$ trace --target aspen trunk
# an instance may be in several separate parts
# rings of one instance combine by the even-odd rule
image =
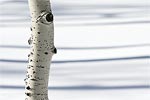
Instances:
[[[51,9],[49,0],[27,0],[29,1],[29,5],[31,18],[32,27],[31,25],[31,37],[28,41],[31,46],[30,54],[28,55],[29,59],[28,58],[29,62],[27,68],[27,72],[25,82],[25,93],[26,95],[25,100],[48,100],[48,84],[50,65],[51,59],[54,53],[55,54],[57,52],[55,47],[54,46],[54,32],[53,17]]]

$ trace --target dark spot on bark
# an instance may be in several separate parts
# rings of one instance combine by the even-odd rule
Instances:
[[[35,66],[39,68],[44,68],[44,66]]]
[[[34,27],[33,27],[34,29],[36,28]]]
[[[31,96],[31,93],[24,93],[28,96]]]
[[[30,54],[28,54],[28,57],[30,57]]]
[[[40,34],[40,32],[36,32],[39,34]]]
[[[38,61],[39,60],[35,61],[38,62]]]
[[[29,65],[28,69],[32,68],[30,67]]]
[[[31,55],[33,55],[33,52],[31,52]]]
[[[32,28],[29,29],[32,31]]]
[[[49,53],[47,52],[43,53],[47,55]]]
[[[31,36],[28,40],[28,44],[31,45],[32,41]]]
[[[27,75],[27,79],[28,78],[31,76]]]
[[[33,81],[37,81],[37,79],[30,79]]]
[[[52,22],[53,21],[53,17],[52,13],[50,13],[46,15],[46,19],[48,22]]]
[[[57,53],[57,49],[54,47],[52,51],[55,55]]]
[[[32,60],[31,58],[30,62],[34,61]]]
[[[33,75],[35,72],[36,71],[33,71]]]
[[[28,87],[25,88],[28,90],[32,89],[28,86]]]

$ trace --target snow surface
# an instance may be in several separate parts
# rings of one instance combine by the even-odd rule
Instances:
[[[49,85],[49,96],[50,100],[121,100],[150,100],[150,61],[149,63],[150,53],[149,27],[150,23],[150,1],[146,0],[52,0],[52,7],[55,19],[55,44],[58,49],[58,54],[53,56],[53,62],[51,66]],[[30,18],[27,0],[1,0],[0,3],[0,70],[0,100],[23,100],[24,98],[24,80],[26,72],[27,60],[27,56],[29,52],[29,48],[27,41],[30,35]]]

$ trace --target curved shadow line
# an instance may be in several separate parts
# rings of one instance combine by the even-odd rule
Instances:
[[[99,62],[114,61],[129,60],[144,59],[150,59],[150,56],[137,56],[133,57],[128,57],[116,58],[112,58],[98,59],[94,59],[80,60],[67,60],[53,61],[51,63],[55,64],[70,63],[77,63],[92,62]],[[29,61],[25,60],[18,60],[4,59],[0,59],[0,62],[4,62],[17,63],[26,63]]]
[[[133,24],[150,24],[150,23],[149,19],[148,21],[135,21],[121,22],[116,22],[102,23],[84,23],[70,24],[71,23],[63,24],[58,24],[58,26],[87,26],[100,25],[120,25]]]
[[[90,86],[82,85],[80,86],[58,86],[48,87],[49,90],[111,90],[126,89],[150,89],[150,86],[148,85],[134,85],[120,86],[94,86],[90,85],[92,86],[88,85]],[[0,85],[0,89],[23,89],[26,87],[22,86],[19,86],[5,85]]]
[[[126,48],[140,47],[150,46],[150,44],[133,44],[129,45],[125,45],[113,46],[108,46],[94,47],[57,47],[58,51],[59,49],[62,50],[86,50],[99,49],[113,49]],[[0,48],[13,48],[26,49],[31,48],[28,46],[14,45],[0,45]]]
[[[68,26],[69,27],[69,26],[95,26],[95,25],[105,25],[108,26],[108,25],[127,25],[127,24],[150,24],[150,21],[129,21],[129,22],[110,22],[110,23],[76,23],[76,24],[70,24],[70,23],[66,23],[64,24],[62,23],[62,24],[56,24],[57,26],[61,26],[61,27]],[[8,27],[8,26],[12,26],[12,27],[18,27],[18,25],[21,27],[24,26],[23,24],[18,24],[18,23],[17,24],[14,24],[14,23],[12,25],[5,25],[5,26],[3,24],[2,25],[0,24],[0,27]],[[13,25],[13,26],[12,25]]]

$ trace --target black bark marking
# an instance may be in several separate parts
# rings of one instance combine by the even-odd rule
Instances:
[[[36,32],[39,34],[40,34],[40,32]]]
[[[32,65],[29,66],[34,67]]]
[[[36,79],[30,79],[33,81],[39,81]]]
[[[26,78],[23,80],[26,81]]]
[[[28,96],[31,96],[31,93],[24,93]]]
[[[33,55],[33,52],[31,52],[31,55]]]
[[[32,28],[29,29],[32,31]]]
[[[57,53],[57,49],[55,47],[54,49],[54,53],[56,54]]]
[[[29,69],[32,67],[28,66],[28,70]]]
[[[28,87],[25,88],[28,90],[32,89],[28,86]]]
[[[32,41],[31,36],[28,40],[28,44],[31,45]]]
[[[39,68],[44,68],[44,66],[35,66]]]
[[[57,49],[55,48],[56,47],[52,48],[52,53],[56,54],[57,53]]]
[[[47,55],[49,53],[47,52],[43,53]]]
[[[53,21],[53,17],[52,13],[50,13],[46,15],[46,18],[47,22],[52,22]]]

